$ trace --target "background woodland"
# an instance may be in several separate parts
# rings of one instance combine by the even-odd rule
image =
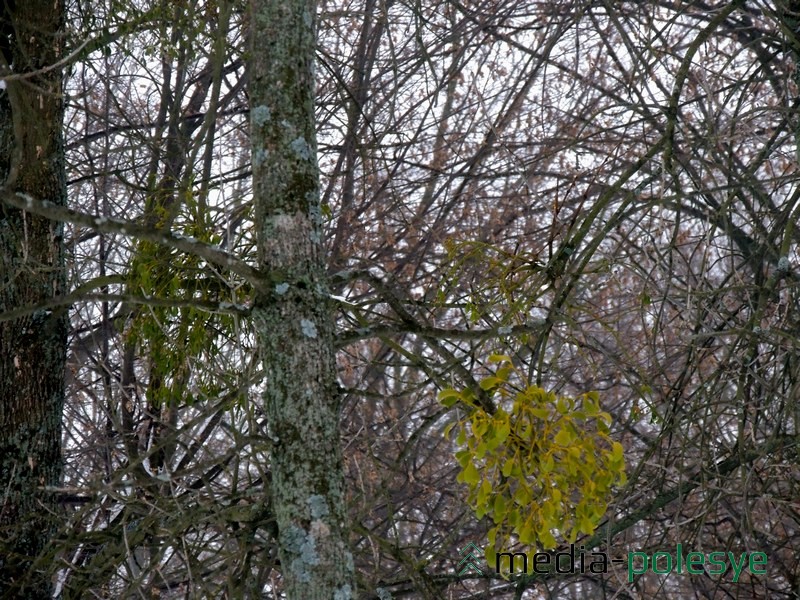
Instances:
[[[359,599],[797,598],[800,593],[800,469],[797,452],[800,387],[798,264],[800,197],[798,180],[800,5],[790,0],[717,1],[321,0],[317,6],[316,121],[320,183],[318,216],[331,299],[341,411],[339,438],[345,479],[346,525]],[[253,313],[256,291],[245,267],[260,263],[252,164],[263,159],[251,144],[252,113],[248,7],[238,0],[73,1],[66,4],[63,137],[67,206],[100,219],[70,218],[63,231],[69,325],[62,432],[63,478],[54,488],[59,524],[36,566],[48,569],[62,598],[280,598],[284,585],[271,506],[271,427],[262,396],[269,384]],[[481,406],[509,411],[513,395],[531,385],[571,399],[593,391],[610,419],[609,438],[624,448],[627,481],[616,486],[595,533],[576,538],[615,557],[682,546],[699,551],[766,552],[768,575],[642,575],[629,583],[624,565],[612,565],[608,573],[506,577],[490,572],[458,575],[459,551],[470,542],[485,548],[492,515],[477,518],[463,478],[455,432]],[[491,355],[508,356],[510,397],[483,382],[499,370]],[[0,315],[0,321],[34,320],[45,305],[35,299]],[[472,389],[475,405],[440,401],[440,391]],[[234,254],[240,267],[222,268],[203,247]],[[532,548],[512,535],[505,548],[526,552]],[[553,530],[559,548],[569,542]]]

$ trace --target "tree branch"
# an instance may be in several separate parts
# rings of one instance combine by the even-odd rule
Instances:
[[[102,233],[126,235],[166,246],[198,257],[210,263],[224,268],[241,277],[262,293],[269,293],[269,282],[271,275],[265,274],[241,260],[237,256],[219,248],[204,243],[194,238],[180,235],[167,230],[157,230],[129,221],[84,213],[43,200],[38,200],[29,195],[4,188],[0,190],[0,199],[12,207],[56,221],[66,222],[87,227]]]

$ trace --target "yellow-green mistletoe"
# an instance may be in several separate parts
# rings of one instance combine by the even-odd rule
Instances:
[[[461,402],[468,414],[447,429],[458,429],[456,443],[462,448],[455,453],[462,470],[457,479],[469,486],[469,501],[479,519],[488,515],[495,525],[490,531],[486,558],[492,565],[496,550],[515,537],[520,543],[540,549],[551,549],[557,546],[556,535],[572,543],[580,534],[592,534],[606,511],[614,486],[624,484],[626,480],[622,445],[609,437],[611,416],[600,409],[598,392],[589,392],[576,398],[560,397],[534,385],[516,389],[509,380],[516,372],[508,356],[492,355],[489,361],[500,364],[495,373],[480,381],[481,388],[506,400],[491,416],[474,402],[472,390],[445,389],[439,395],[440,402],[449,407]]]

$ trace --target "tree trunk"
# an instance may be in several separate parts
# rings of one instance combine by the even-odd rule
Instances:
[[[67,326],[67,310],[40,310],[0,323],[0,515],[0,597],[51,598],[48,558],[37,562],[42,555],[55,525],[56,502],[44,488],[58,484],[61,476],[60,450]],[[21,193],[62,205],[66,199],[62,130],[63,100],[60,68],[26,78],[8,81],[6,91],[0,91],[0,176],[5,182],[2,194]],[[61,224],[0,204],[0,312],[40,305],[64,293],[65,275]],[[16,3],[6,0],[0,22],[0,44],[6,69],[10,60],[15,74],[33,72],[56,63],[61,56],[63,4],[60,0],[28,0]]]
[[[347,548],[341,451],[339,445],[339,399],[337,391],[333,341],[334,330],[333,307],[327,289],[321,243],[321,229],[314,110],[314,0],[251,0],[250,26],[249,89],[254,197],[260,266],[269,277],[271,293],[259,296],[254,311],[266,375],[265,405],[271,442],[271,508],[278,526],[280,559],[287,597],[292,600],[346,600],[354,597],[353,559]]]

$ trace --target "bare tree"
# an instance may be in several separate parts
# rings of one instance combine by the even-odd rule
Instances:
[[[311,1],[252,0],[250,4],[249,97],[253,174],[253,198],[260,267],[264,275],[264,287],[256,298],[253,314],[265,371],[264,402],[270,448],[270,507],[278,527],[277,542],[287,598],[347,600],[354,597],[353,560],[348,545],[342,464],[339,442],[340,402],[334,360],[334,307],[325,276],[322,239],[314,107],[315,2]]]
[[[291,27],[276,18],[255,27],[239,2],[120,4],[113,13],[96,6],[75,17],[92,39],[71,77],[67,140],[73,212],[33,204],[29,212],[67,220],[74,309],[65,433],[66,477],[59,497],[69,508],[57,552],[65,597],[129,595],[248,597],[289,594],[343,549],[349,531],[357,584],[347,576],[347,559],[328,571],[330,585],[367,598],[709,597],[790,598],[798,590],[796,478],[797,8],[787,2],[491,2],[321,4],[318,11],[316,124],[321,187],[318,215],[309,88],[288,108],[280,94],[309,79],[310,43],[301,7]],[[509,400],[479,384],[493,369],[492,352],[511,356],[519,386],[534,384],[571,397],[596,389],[628,462],[628,482],[614,497],[598,530],[575,541],[624,561],[602,573],[502,575],[486,564],[482,574],[458,574],[459,551],[469,542],[486,547],[491,517],[477,519],[458,480],[457,444],[443,433],[473,408],[437,402],[440,388],[469,389],[486,414],[510,410]],[[628,552],[676,551],[677,545],[702,552],[766,552],[768,573],[636,574],[625,571]],[[305,50],[292,53],[293,68],[277,70],[279,41],[287,31],[304,32]],[[296,386],[312,369],[321,390],[298,412]],[[337,478],[336,400],[340,398],[345,488]],[[336,537],[324,558],[311,529],[318,520]],[[323,472],[300,483],[290,471],[290,456]],[[339,389],[332,388],[330,343],[335,344]],[[534,551],[513,537],[503,542],[509,550]],[[326,449],[300,458],[300,443]],[[249,26],[256,44],[247,50],[242,42]],[[20,308],[31,316],[43,298]],[[301,223],[305,246],[292,241]],[[328,481],[331,497],[313,486]]]

